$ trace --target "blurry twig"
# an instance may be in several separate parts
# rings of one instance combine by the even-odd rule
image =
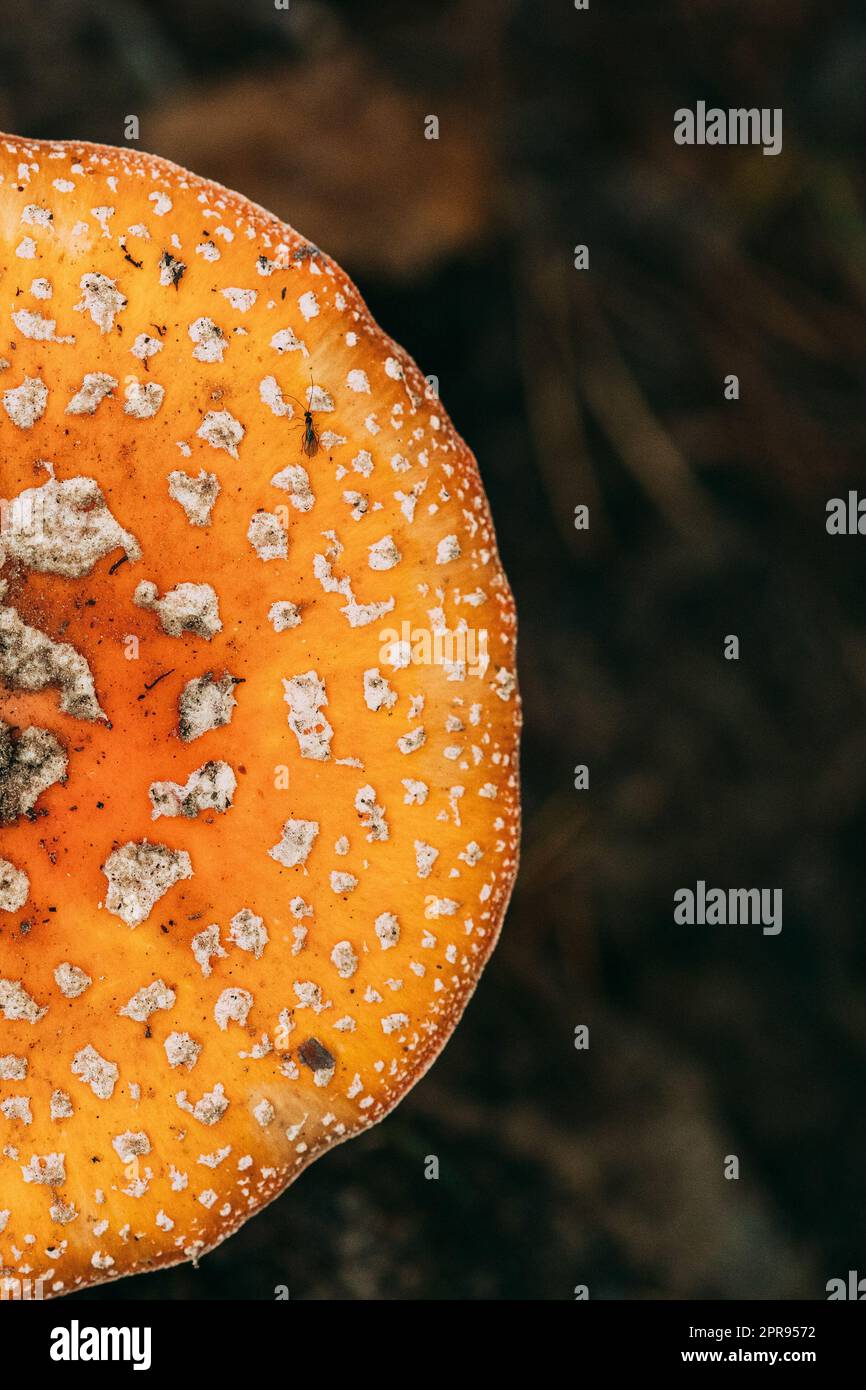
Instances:
[[[580,403],[575,387],[576,364],[572,340],[568,273],[559,253],[521,242],[516,267],[518,282],[516,297],[521,372],[536,461],[549,496],[554,523],[570,551],[575,549],[574,506],[584,504],[590,507],[592,522],[589,538],[598,542],[606,525],[601,497],[585,435]],[[586,552],[583,533],[581,550]]]
[[[615,340],[599,310],[586,305],[589,330],[587,346],[578,363],[578,379],[583,396],[612,447],[669,524],[689,545],[698,542],[704,554],[718,555],[722,542],[723,519],[710,506],[686,459],[651,410],[646,399],[617,348]]]

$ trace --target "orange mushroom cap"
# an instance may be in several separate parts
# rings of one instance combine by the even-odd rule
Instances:
[[[241,197],[161,160],[125,149],[0,137],[0,496],[0,1240],[0,1275],[42,1279],[48,1295],[197,1257],[238,1228],[327,1148],[383,1118],[430,1065],[451,1032],[495,943],[516,871],[519,822],[514,612],[476,463],[413,362],[377,327],[345,273],[291,229]]]

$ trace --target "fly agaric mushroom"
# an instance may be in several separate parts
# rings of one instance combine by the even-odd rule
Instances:
[[[239,196],[158,159],[128,150],[0,137],[2,535],[0,541],[0,1275],[41,1278],[53,1295],[205,1253],[285,1188],[317,1155],[382,1118],[431,1064],[451,1032],[495,943],[515,875],[519,818],[513,609],[476,464],[415,365],[375,324],[346,274],[294,231]]]

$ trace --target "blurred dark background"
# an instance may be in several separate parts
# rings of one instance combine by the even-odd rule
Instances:
[[[866,14],[838,0],[620,0],[577,13],[570,0],[292,1],[286,12],[263,0],[21,0],[0,34],[0,127],[24,134],[123,143],[125,115],[141,117],[140,145],[237,188],[285,218],[342,262],[384,327],[439,379],[444,403],[478,456],[521,615],[526,840],[522,872],[500,946],[454,1039],[428,1077],[384,1125],[331,1154],[203,1264],[108,1286],[82,1298],[271,1298],[277,1284],[297,1298],[569,1298],[580,1283],[596,1298],[824,1298],[826,1280],[866,1266],[866,934],[866,539],[826,536],[826,500],[866,483],[866,220],[864,214]],[[674,146],[673,110],[701,98],[710,105],[784,108],[784,152]],[[716,885],[783,888],[784,929],[674,926],[672,892],[699,878]],[[740,662],[722,659],[725,634],[740,635]],[[573,790],[574,764],[590,765],[590,790]],[[574,506],[590,504],[590,531],[573,530]],[[439,1155],[441,1181],[424,1180],[425,1155]],[[726,374],[740,376],[741,400],[724,400]],[[574,1050],[574,1027],[589,1024],[590,1050]],[[576,244],[590,246],[590,270],[574,270]],[[428,114],[440,117],[439,142],[422,138]],[[728,1154],[740,1157],[740,1181],[722,1176]]]

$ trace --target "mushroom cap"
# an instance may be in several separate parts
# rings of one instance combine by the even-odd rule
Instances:
[[[237,1229],[326,1149],[379,1121],[423,1074],[446,1042],[496,941],[517,868],[519,813],[515,614],[476,463],[413,361],[378,328],[346,274],[293,230],[241,197],[162,160],[127,149],[0,137],[0,428],[3,508],[0,589],[0,1274],[43,1279],[49,1295],[197,1257]]]

